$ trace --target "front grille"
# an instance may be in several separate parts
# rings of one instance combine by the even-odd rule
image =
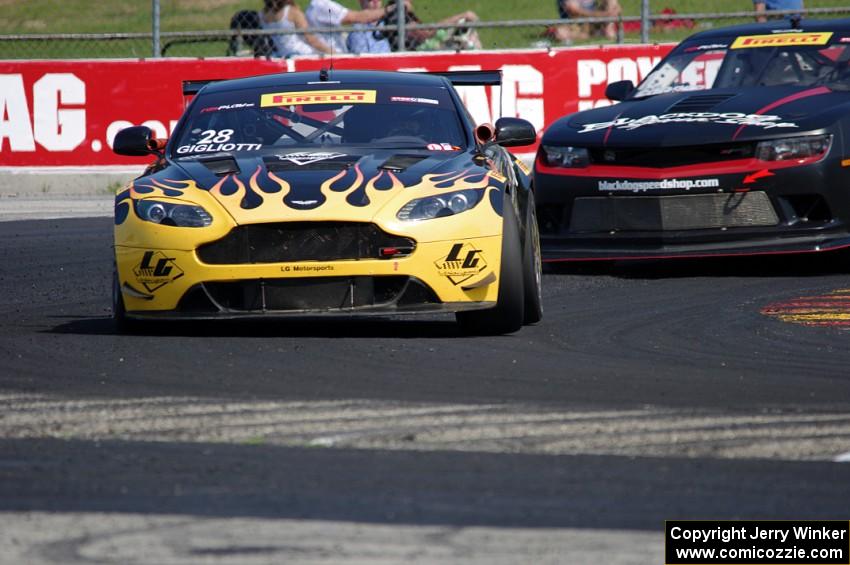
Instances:
[[[725,144],[679,147],[633,148],[590,148],[591,163],[616,166],[663,168],[753,158],[756,146],[752,143]]]
[[[432,290],[417,279],[406,276],[357,276],[353,277],[313,277],[265,280],[250,280],[230,282],[208,282],[203,285],[206,292],[218,309],[224,312],[274,312],[326,311],[330,310],[343,311],[369,308],[396,307],[417,304],[440,303]]]
[[[577,198],[574,203],[570,224],[570,233],[609,231],[670,231],[738,227],[774,226],[780,222],[766,192],[749,192],[743,193],[645,197],[599,197]]]
[[[286,222],[240,226],[235,228],[224,238],[201,247],[196,251],[201,261],[208,264],[256,264],[290,262],[372,259],[382,258],[381,249],[394,248],[397,252],[392,257],[399,257],[411,254],[417,243],[412,239],[388,234],[372,223],[336,222]]]

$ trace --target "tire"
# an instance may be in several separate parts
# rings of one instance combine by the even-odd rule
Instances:
[[[542,263],[539,230],[536,217],[534,194],[530,191],[528,197],[525,230],[525,240],[523,246],[523,277],[524,299],[524,325],[530,325],[540,322],[543,316],[542,297]]]
[[[496,335],[516,332],[523,326],[524,313],[523,272],[516,267],[522,264],[522,249],[517,222],[512,204],[506,197],[503,215],[503,234],[497,305],[491,309],[460,312],[456,313],[457,321],[465,333],[477,335]]]

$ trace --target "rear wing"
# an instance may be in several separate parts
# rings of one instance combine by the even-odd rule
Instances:
[[[221,81],[225,79],[208,79],[206,80],[186,80],[182,81],[182,90],[183,96],[192,96],[198,93],[202,88],[208,84]]]
[[[460,71],[430,72],[424,74],[447,77],[454,86],[497,86],[502,84],[502,70],[496,70],[474,71],[472,70],[464,70]]]
[[[456,87],[481,86],[502,86],[502,70],[486,70],[482,71],[466,70],[461,71],[431,72],[426,74],[441,76],[446,78]],[[498,90],[499,102],[498,117],[502,116],[503,107],[502,88]],[[496,92],[492,93],[495,97]]]
[[[461,71],[429,72],[421,74],[426,74],[446,77],[454,86],[497,86],[502,84],[502,70],[487,70],[483,71],[465,70]],[[202,88],[208,84],[221,81],[225,79],[208,79],[204,80],[187,80],[182,82],[183,96],[192,96],[198,93]]]

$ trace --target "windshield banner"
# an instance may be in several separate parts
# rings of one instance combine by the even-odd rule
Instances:
[[[41,167],[144,166],[151,158],[118,156],[110,148],[117,131],[136,124],[150,127],[158,138],[170,137],[184,108],[182,81],[236,78],[271,73],[319,70],[328,65],[327,59],[309,57],[284,60],[241,58],[133,60],[80,60],[0,61],[0,168]],[[502,116],[527,118],[541,133],[546,126],[565,114],[610,104],[603,94],[609,82],[643,79],[673,45],[621,45],[541,50],[491,51],[452,53],[426,53],[334,58],[335,69],[403,70],[407,71],[502,70],[503,86],[462,86],[457,88],[476,123],[491,123]],[[300,96],[303,104],[327,102],[321,93],[309,92],[282,92],[260,104],[284,104],[286,97]],[[374,93],[336,92],[334,96],[361,96],[360,103],[374,102]],[[430,104],[438,102],[400,94],[396,102]],[[517,153],[533,153],[537,146],[517,148]],[[229,111],[229,106],[203,109],[210,112]]]

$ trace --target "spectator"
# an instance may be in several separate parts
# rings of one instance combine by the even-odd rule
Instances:
[[[336,27],[357,24],[367,24],[376,22],[385,16],[387,12],[385,8],[371,8],[359,10],[349,10],[334,0],[311,0],[305,13],[309,27]],[[334,52],[347,53],[346,43],[341,33],[322,33],[318,34],[324,42],[333,47]]]
[[[366,28],[371,28],[373,24],[367,25],[362,23],[358,23],[353,26],[361,31],[355,31],[350,33],[347,40],[347,47],[349,52],[354,53],[388,53],[392,51],[389,40],[379,31]],[[364,10],[374,10],[381,9],[381,0],[359,0],[361,9]]]
[[[262,29],[288,30],[307,29],[308,25],[304,14],[300,8],[294,0],[264,0],[264,9],[262,13]],[[330,53],[330,47],[323,41],[314,35],[305,33],[304,35],[296,34],[285,34],[272,36],[273,46],[273,55],[277,56],[288,57],[295,55],[305,55],[321,53]]]
[[[437,23],[448,26],[456,26],[450,29],[422,30],[428,37],[419,45],[418,50],[457,49],[481,49],[482,45],[477,32],[474,28],[465,28],[461,25],[467,22],[476,22],[480,19],[474,11],[466,11],[441,20]]]
[[[803,0],[754,0],[754,5],[755,11],[759,13],[756,18],[756,22],[763,22],[767,21],[766,12],[773,11],[782,10],[803,9]]]
[[[405,49],[410,50],[467,49],[481,49],[482,45],[476,30],[462,27],[462,23],[480,21],[478,15],[472,11],[466,11],[441,20],[436,24],[446,26],[445,28],[437,29],[407,30],[406,34]],[[419,24],[423,23],[414,12],[412,0],[406,0],[406,24]],[[384,22],[392,25],[396,23],[395,0],[388,0],[387,7],[388,12]],[[397,49],[396,32],[385,33],[393,50]]]
[[[562,19],[603,17],[615,17],[621,15],[621,8],[617,0],[557,0],[557,6]],[[617,39],[617,27],[615,22],[604,24],[586,24],[578,26],[563,25],[554,27],[550,33],[556,39],[565,43],[570,43],[574,40],[587,39],[591,37],[600,36],[612,41]]]

